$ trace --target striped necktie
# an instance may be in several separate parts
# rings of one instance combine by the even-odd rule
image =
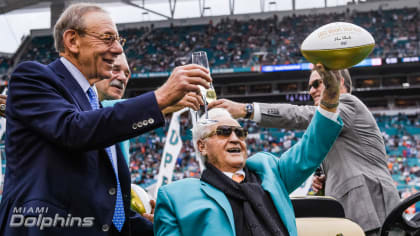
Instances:
[[[119,179],[115,170],[116,166],[117,165],[114,165],[111,152],[111,148],[107,147],[106,149],[105,147],[106,152],[108,155],[113,167],[117,182],[117,194],[116,201],[113,218],[112,221],[115,226],[117,230],[121,232],[121,230],[124,224],[125,220],[124,204],[123,203],[121,189]],[[95,92],[91,86],[87,91],[87,95],[89,99],[90,104],[93,110],[99,109],[99,103],[98,98]]]

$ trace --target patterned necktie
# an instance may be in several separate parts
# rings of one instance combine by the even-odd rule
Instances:
[[[108,148],[105,148],[106,152],[108,155],[113,167],[117,182],[117,194],[116,201],[113,218],[112,221],[115,226],[117,230],[121,232],[121,230],[124,224],[125,220],[125,215],[120,184],[117,174],[115,170],[116,167],[113,162],[111,151],[110,147],[106,147]],[[90,104],[93,110],[99,109],[99,103],[98,98],[95,92],[92,87],[90,87],[87,92]]]
[[[244,176],[241,174],[234,173],[232,176],[232,180],[233,180],[238,183],[240,183],[244,180]]]

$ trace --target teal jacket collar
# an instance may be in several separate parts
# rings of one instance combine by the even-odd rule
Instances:
[[[201,181],[201,188],[207,195],[210,198],[217,202],[222,209],[223,209],[229,220],[229,222],[233,232],[233,235],[236,235],[234,220],[232,209],[228,200],[224,193],[219,190],[211,185],[205,182]]]

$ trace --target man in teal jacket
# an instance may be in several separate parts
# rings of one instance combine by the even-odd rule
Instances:
[[[234,120],[226,110],[220,108],[209,110],[209,118],[214,123],[199,121],[193,132],[193,137],[201,154],[204,158],[207,168],[203,173],[201,179],[186,179],[161,187],[158,193],[154,222],[154,234],[160,236],[184,235],[189,236],[197,235],[208,236],[227,235],[231,236],[240,235],[262,236],[269,235],[286,235],[297,236],[297,231],[294,213],[289,194],[304,182],[314,171],[326,156],[342,128],[342,121],[336,112],[339,94],[337,76],[332,72],[326,71],[321,65],[317,65],[317,70],[322,76],[327,88],[322,96],[322,102],[311,123],[300,141],[279,158],[269,153],[261,152],[247,159],[247,153],[245,140],[246,133],[236,120]]]

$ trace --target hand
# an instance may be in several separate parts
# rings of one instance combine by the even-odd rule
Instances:
[[[324,188],[325,179],[326,179],[325,175],[322,174],[321,176],[314,176],[312,183],[312,188],[315,193],[316,193]]]
[[[162,110],[162,112],[164,115],[172,113],[177,111],[180,110],[185,107],[189,107],[195,110],[199,110],[200,109],[200,105],[204,105],[204,102],[201,95],[198,94],[193,92],[189,92],[177,103],[175,105],[169,106]]]
[[[194,64],[189,64],[189,65],[177,67],[172,71],[171,75],[167,81],[159,88],[155,92],[156,99],[160,109],[164,109],[168,106],[176,104],[180,100],[189,92],[195,92],[200,95],[200,89],[198,85],[204,86],[207,90],[209,88],[209,84],[212,80],[207,69],[201,66]]]
[[[318,63],[317,65],[316,63],[316,70],[322,78],[325,88],[321,95],[321,102],[320,106],[324,109],[331,112],[336,112],[337,106],[333,106],[339,103],[340,88],[341,78],[338,71],[334,71],[326,70],[324,66],[322,64]],[[327,104],[331,106],[328,106],[323,104]]]
[[[145,217],[145,218],[153,223],[154,221],[154,214],[156,203],[156,201],[154,200],[150,200],[150,204],[152,208],[150,215],[149,213],[143,213],[142,216]]]
[[[208,105],[208,109],[217,108],[223,108],[227,109],[232,116],[232,117],[236,119],[238,118],[242,118],[246,116],[246,112],[245,108],[246,104],[242,103],[233,102],[233,101],[226,99],[221,99],[214,101]]]
[[[0,106],[5,106],[4,107],[5,109],[6,103],[7,96],[5,95],[1,95],[0,93]],[[5,110],[1,109],[1,107],[0,108],[0,116],[5,117],[6,117],[5,112]]]

